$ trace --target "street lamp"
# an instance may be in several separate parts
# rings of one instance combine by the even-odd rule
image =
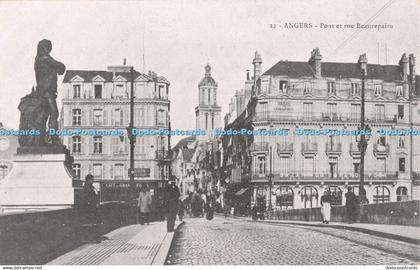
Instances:
[[[365,155],[368,144],[368,141],[370,137],[370,130],[369,126],[365,126],[365,82],[367,74],[367,62],[366,54],[360,55],[358,63],[361,71],[361,112],[361,116],[360,139],[358,142],[358,146],[360,153],[360,172],[359,195],[359,202],[362,203],[366,201],[366,192],[364,188],[364,167]]]
[[[271,199],[272,193],[272,182],[273,178],[272,169],[272,146],[270,146],[269,151],[270,160],[269,169],[268,179],[269,187],[269,211],[273,210],[272,209],[272,197]]]
[[[107,68],[114,73],[116,72],[129,73],[130,75],[130,87],[131,85],[130,94],[130,121],[129,125],[126,129],[128,138],[130,143],[130,153],[129,151],[130,164],[128,173],[129,177],[129,184],[128,199],[130,203],[134,202],[135,195],[134,190],[135,192],[134,175],[135,177],[134,160],[134,150],[136,137],[133,135],[134,123],[134,67],[126,65],[126,60],[125,58],[122,66],[118,65],[119,66],[112,66]]]

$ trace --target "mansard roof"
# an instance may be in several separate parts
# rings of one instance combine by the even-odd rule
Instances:
[[[67,70],[64,77],[63,82],[64,83],[70,82],[74,77],[78,76],[84,79],[85,82],[92,82],[93,78],[99,75],[107,82],[113,82],[113,76],[117,77],[120,76],[124,78],[128,81],[132,80],[130,72],[117,72],[94,70]],[[134,72],[134,80],[141,76],[148,81],[154,81],[169,84],[169,82],[166,78],[162,76],[158,76],[154,77],[135,71]]]
[[[284,61],[279,61],[262,75],[277,76],[286,76],[292,78],[311,77],[316,74],[308,62]],[[357,63],[321,62],[321,73],[322,77],[341,78],[360,78],[360,70]],[[398,80],[403,80],[398,65],[386,65],[368,64],[367,79],[376,79],[390,82]]]

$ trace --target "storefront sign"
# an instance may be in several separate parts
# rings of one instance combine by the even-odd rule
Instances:
[[[292,112],[293,110],[292,106],[290,101],[278,101],[275,106],[274,109],[275,111],[282,112]]]

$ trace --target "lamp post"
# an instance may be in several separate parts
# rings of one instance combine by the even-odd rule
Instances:
[[[358,147],[360,152],[360,172],[359,195],[359,202],[363,203],[366,199],[366,192],[364,188],[365,183],[364,182],[364,167],[365,155],[368,144],[368,141],[370,137],[370,128],[367,126],[365,126],[365,82],[367,74],[367,61],[366,54],[360,55],[358,63],[360,67],[361,73],[361,117],[360,119],[361,123],[360,132],[361,130],[360,139],[358,143]]]
[[[269,187],[269,211],[273,210],[272,209],[272,180],[273,176],[272,171],[272,146],[270,146],[269,151],[270,160],[269,169],[268,179]]]
[[[128,127],[127,128],[128,136],[130,144],[130,149],[129,156],[130,160],[129,177],[129,198],[131,203],[135,197],[135,193],[134,172],[134,156],[135,140],[135,136],[133,135],[134,123],[134,70],[133,66],[127,66],[127,69],[129,69],[130,75],[130,87],[131,85],[130,94],[130,122]]]

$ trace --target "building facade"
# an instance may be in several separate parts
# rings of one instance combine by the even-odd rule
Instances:
[[[204,193],[206,193],[215,187],[218,169],[216,165],[217,150],[218,146],[216,137],[214,135],[213,130],[221,127],[221,108],[218,104],[217,97],[218,86],[216,81],[211,74],[211,67],[208,63],[205,67],[205,75],[198,85],[198,91],[199,95],[198,106],[195,107],[196,125],[196,130],[204,130],[206,135],[191,136],[183,139],[173,148],[172,165],[172,171],[178,180],[178,184],[183,195],[185,196],[195,190]]]
[[[234,159],[233,169],[238,171],[234,180],[247,183],[251,191],[251,203],[264,199],[267,205],[276,208],[307,208],[320,206],[320,198],[325,190],[330,190],[335,198],[333,204],[341,205],[345,202],[344,195],[348,186],[353,187],[357,196],[359,190],[360,154],[358,146],[361,111],[361,65],[367,64],[367,75],[365,82],[365,121],[371,131],[365,156],[365,187],[370,204],[413,199],[413,173],[419,165],[413,162],[412,144],[414,137],[407,134],[397,135],[394,131],[410,129],[417,120],[412,117],[412,101],[415,93],[413,85],[414,63],[414,56],[403,55],[398,65],[369,65],[364,54],[354,63],[342,63],[322,62],[322,55],[318,49],[314,49],[308,62],[280,61],[261,75],[261,58],[257,53],[254,62],[254,83],[252,96],[246,110],[226,128],[251,128],[256,135],[237,138],[237,144],[224,159]],[[276,135],[264,135],[270,131],[277,131]],[[232,148],[233,143],[225,143]]]
[[[169,94],[169,81],[161,76],[157,76],[153,71],[146,75],[135,71],[133,78],[127,70],[127,66],[112,66],[104,71],[82,70],[68,70],[65,75],[62,86],[63,97],[61,115],[61,128],[65,130],[90,130],[113,131],[118,130],[119,134],[103,135],[88,135],[62,136],[63,144],[69,148],[74,158],[73,168],[77,176],[83,180],[87,174],[93,174],[95,181],[101,181],[101,186],[120,187],[128,187],[129,173],[129,139],[127,135],[127,128],[130,122],[130,103],[131,81],[134,80],[134,128],[141,130],[167,130],[169,126],[169,111],[170,107]],[[169,179],[169,157],[168,152],[170,144],[168,135],[145,136],[136,136],[135,145],[135,183],[147,183],[152,190],[163,186],[163,182]]]

